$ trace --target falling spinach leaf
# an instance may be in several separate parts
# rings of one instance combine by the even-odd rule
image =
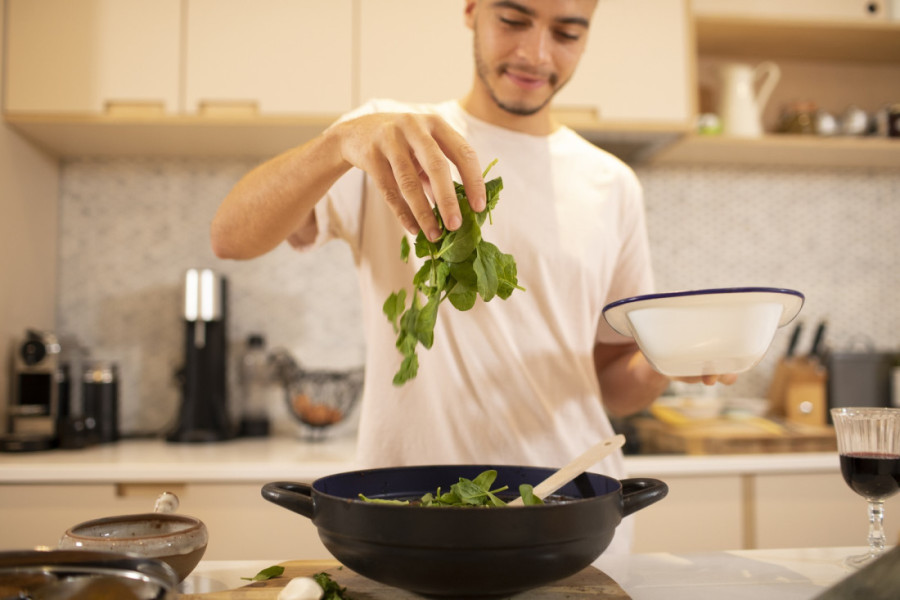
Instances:
[[[417,345],[421,344],[427,349],[432,347],[439,306],[446,299],[458,310],[465,311],[473,307],[479,295],[486,303],[496,296],[505,300],[517,289],[525,291],[518,283],[515,259],[483,239],[481,228],[487,219],[492,223],[491,211],[496,207],[503,184],[499,177],[486,182],[486,208],[481,212],[472,211],[463,184],[454,182],[462,223],[456,231],[446,231],[437,207],[433,209],[442,233],[436,241],[429,240],[421,230],[418,234],[414,246],[416,258],[428,258],[414,277],[410,305],[406,306],[407,294],[405,288],[391,294],[383,304],[383,311],[397,333],[396,346],[403,357],[401,365],[393,379],[394,386],[400,386],[417,376],[419,363],[416,351]],[[405,235],[401,241],[401,259],[406,262],[412,249]],[[496,162],[496,158],[484,171],[484,178]]]
[[[284,572],[285,568],[282,566],[275,565],[277,566],[271,566],[262,570],[253,577],[241,577],[242,580],[251,581],[266,581],[281,576]]]

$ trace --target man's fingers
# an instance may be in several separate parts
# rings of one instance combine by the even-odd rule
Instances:
[[[434,138],[443,153],[457,168],[471,208],[477,212],[484,211],[486,204],[486,194],[483,173],[483,168],[473,147],[457,132],[444,121],[440,121],[435,125]]]
[[[436,206],[447,229],[453,230],[458,229],[462,221],[448,160],[433,132],[442,130],[441,124],[447,125],[440,119],[420,120],[413,115],[402,123],[418,169],[420,181],[419,185],[422,186],[421,180],[427,181]]]
[[[430,203],[425,193],[418,169],[411,158],[407,156],[406,158],[396,159],[391,162],[395,181],[401,195],[407,205],[410,212],[419,226],[430,240],[434,241],[440,236],[441,232]]]
[[[407,201],[397,183],[392,166],[388,161],[384,160],[375,165],[370,165],[368,173],[381,193],[383,199],[395,214],[403,227],[412,234],[417,234],[420,229],[420,226]]]

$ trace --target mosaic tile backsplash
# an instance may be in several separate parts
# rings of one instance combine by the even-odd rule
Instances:
[[[220,201],[236,181],[258,162],[254,159],[74,159],[63,163],[61,185],[59,290],[57,328],[61,334],[77,337],[93,357],[117,361],[120,369],[121,428],[127,435],[163,432],[173,424],[180,398],[174,375],[183,360],[182,280],[185,269],[210,267],[228,276],[230,349],[233,363],[248,334],[263,333],[270,348],[285,347],[307,368],[350,368],[362,364],[364,354],[358,291],[349,250],[335,242],[314,253],[298,253],[284,246],[258,260],[242,262],[216,260],[210,249],[207,227]],[[897,349],[900,337],[900,173],[862,169],[654,166],[637,168],[645,189],[651,243],[659,291],[727,286],[760,285],[796,288],[808,296],[801,318],[806,328],[798,350],[807,350],[817,320],[828,320],[827,344],[834,349],[866,344],[879,349]],[[765,360],[731,387],[718,390],[723,396],[764,397],[776,360],[786,346],[789,331],[781,330]],[[232,395],[238,393],[232,368]]]

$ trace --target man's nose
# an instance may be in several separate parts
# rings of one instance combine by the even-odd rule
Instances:
[[[549,51],[552,40],[552,34],[548,29],[537,27],[527,32],[527,34],[521,38],[518,48],[518,53],[520,57],[527,60],[529,64],[538,65],[549,61]]]

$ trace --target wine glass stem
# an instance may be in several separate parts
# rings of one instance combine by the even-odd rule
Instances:
[[[868,541],[871,554],[879,554],[884,551],[885,543],[885,536],[883,527],[884,505],[882,501],[869,501],[868,505],[869,525],[869,530]]]

